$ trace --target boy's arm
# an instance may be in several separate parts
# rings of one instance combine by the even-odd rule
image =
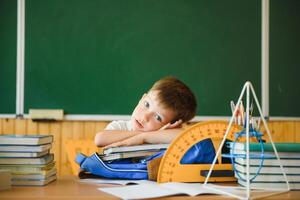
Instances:
[[[141,133],[142,132],[134,131],[130,131],[112,130],[105,130],[100,132],[99,132],[96,134],[94,142],[95,142],[96,146],[101,147],[103,147],[126,139],[137,135]]]
[[[151,132],[130,131],[116,130],[105,130],[100,132],[96,134],[95,138],[95,142],[96,146],[101,147],[105,147],[124,146],[137,145],[145,143],[170,143],[173,139],[182,129],[177,127],[181,127],[182,121],[181,119],[173,123],[169,123],[162,127],[160,130]],[[159,134],[157,135],[154,134]]]
[[[107,146],[104,147],[106,148],[119,146],[123,146],[140,145],[146,143],[154,144],[163,143],[171,143],[172,141],[183,129],[179,128],[175,129],[172,129],[162,130],[151,132],[145,132],[138,134],[135,135],[128,138],[126,138],[122,140],[120,140]]]
[[[184,130],[181,128],[177,128],[175,129],[170,129],[162,130],[148,133],[144,133],[140,136],[143,138],[143,143],[157,144],[160,143],[171,143],[176,136],[181,132]]]

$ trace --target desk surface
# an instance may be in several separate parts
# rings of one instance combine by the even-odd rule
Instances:
[[[4,191],[0,191],[0,199],[2,200],[7,199],[11,200],[16,199],[50,199],[62,199],[66,200],[70,199],[97,199],[114,200],[118,199],[117,197],[107,194],[101,191],[97,190],[97,188],[110,186],[112,185],[100,185],[90,184],[79,182],[77,177],[73,176],[66,177],[59,177],[56,181],[51,183],[46,186],[42,187],[14,187],[10,190]],[[159,199],[222,199],[230,199],[230,197],[223,196],[217,195],[200,195],[196,197],[189,197],[185,195],[180,196],[173,196],[161,198]],[[300,191],[290,191],[290,192],[277,195],[265,199],[300,199]]]

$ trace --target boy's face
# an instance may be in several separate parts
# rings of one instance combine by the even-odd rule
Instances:
[[[151,91],[148,93],[143,95],[143,96],[134,110],[131,117],[131,121],[132,127],[134,131],[154,131],[158,130],[165,125],[173,120],[175,115],[174,111],[170,109],[164,108],[159,102],[157,95],[158,91]]]

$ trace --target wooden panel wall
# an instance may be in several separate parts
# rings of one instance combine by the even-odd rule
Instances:
[[[54,135],[54,141],[52,151],[55,155],[56,164],[58,171],[58,175],[68,175],[72,173],[70,164],[67,157],[67,153],[64,145],[64,141],[77,139],[84,140],[93,140],[96,132],[103,130],[108,123],[109,122],[104,121],[100,122],[92,121],[73,121],[51,122],[33,122],[29,119],[0,119],[0,134],[10,134],[14,133],[19,134],[50,134]],[[272,121],[268,123],[268,125],[274,142],[300,142],[300,121]]]

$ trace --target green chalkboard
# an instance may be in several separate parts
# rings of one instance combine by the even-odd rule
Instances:
[[[146,92],[155,80],[167,75],[175,75],[192,88],[198,98],[198,115],[223,116],[230,116],[229,101],[237,99],[245,81],[251,80],[260,99],[261,22],[261,0],[249,1],[231,0],[227,1],[171,0],[132,0],[128,1],[120,0],[52,0],[46,1],[32,0],[26,2],[26,54],[25,113],[30,108],[63,108],[67,114],[130,114],[141,96]]]
[[[290,0],[286,1],[282,0],[272,0],[270,3],[270,116],[293,116],[300,117],[300,108],[299,104],[300,100],[300,59],[299,55],[300,49],[300,16],[299,12],[300,8],[300,1],[296,0]]]
[[[17,26],[17,0],[1,0],[0,3],[0,114],[15,114],[16,96],[16,40],[17,36],[16,32]]]
[[[174,75],[186,82],[196,94],[198,101],[198,115],[230,115],[228,103],[231,99],[236,100],[245,81],[250,80],[253,84],[260,99],[261,77],[261,1],[219,0],[208,1],[190,0],[132,0],[128,1],[116,0],[111,1],[105,0],[60,0],[45,1],[31,0],[26,2],[25,47],[25,113],[31,108],[62,108],[69,114],[130,114],[138,100],[154,81],[166,75]],[[270,8],[270,116],[300,116],[300,109],[297,105],[300,100],[299,77],[300,20],[299,13],[300,3],[296,0],[271,0]],[[15,114],[16,90],[17,0],[1,0],[0,8],[0,114]]]

